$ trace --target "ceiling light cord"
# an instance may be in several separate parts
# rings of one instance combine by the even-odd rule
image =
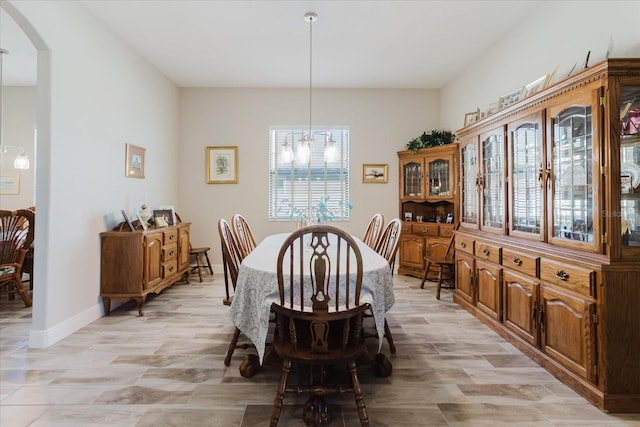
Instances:
[[[312,51],[313,53],[312,34],[312,28],[314,19],[311,17],[309,20],[309,135],[311,140],[312,128],[312,86],[313,66],[312,68],[313,63],[312,58],[313,58]]]

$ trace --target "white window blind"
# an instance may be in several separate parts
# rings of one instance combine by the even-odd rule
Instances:
[[[313,129],[312,134],[314,140],[310,145],[310,154],[308,162],[301,163],[295,159],[296,148],[303,133],[303,129],[270,129],[269,166],[269,220],[289,221],[315,219],[321,202],[326,204],[325,220],[328,216],[333,221],[347,220],[349,216],[349,130],[344,128],[337,129],[319,130]],[[329,131],[336,144],[336,152],[335,161],[324,162],[325,136]],[[286,140],[294,150],[294,160],[286,161],[283,157],[283,147]]]

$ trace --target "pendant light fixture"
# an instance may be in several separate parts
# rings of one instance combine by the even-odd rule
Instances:
[[[3,67],[2,61],[3,59],[3,55],[9,53],[7,50],[0,48],[0,153],[5,154],[7,153],[9,148],[14,149],[14,148],[20,150],[20,152],[16,157],[14,161],[14,168],[24,170],[29,169],[30,163],[23,147],[18,146],[6,145],[4,143],[3,136],[4,132],[3,119],[3,75],[2,77]]]
[[[338,154],[338,147],[336,142],[333,138],[330,131],[318,130],[314,131],[312,126],[313,110],[313,25],[318,19],[317,13],[309,12],[304,15],[304,19],[309,25],[309,125],[308,129],[302,131],[300,138],[297,142],[295,149],[289,141],[287,136],[282,146],[281,159],[285,162],[289,162],[295,159],[298,163],[309,163],[311,152],[311,144],[315,142],[314,135],[320,135],[324,136],[324,162],[334,162]]]

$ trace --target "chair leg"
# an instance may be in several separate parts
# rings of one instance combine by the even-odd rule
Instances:
[[[365,404],[362,394],[360,383],[357,374],[357,368],[355,360],[349,361],[347,366],[351,376],[352,381],[352,385],[354,394],[356,406],[360,420],[361,426],[370,426],[369,422]]]
[[[282,372],[277,390],[272,413],[270,424],[271,427],[276,427],[279,421],[281,410],[283,403],[287,380],[288,376],[291,366],[291,361],[288,359],[284,359],[283,362]]]
[[[25,307],[31,307],[32,305],[32,301],[23,284],[21,280],[15,279],[17,280],[13,280],[13,285],[15,290],[21,297],[25,305]]]
[[[424,290],[424,285],[428,275],[430,269],[431,263],[432,262],[428,261],[426,266],[423,278],[420,286],[422,290],[423,288]]]
[[[211,263],[208,256],[208,252],[204,252],[204,253],[207,263],[208,268],[211,275],[213,275],[213,272]]]
[[[203,281],[202,274],[202,267],[200,261],[200,254],[197,254],[195,255],[197,268],[199,277],[199,281],[201,282]]]
[[[236,327],[230,343],[227,350],[224,361],[225,366],[229,366],[231,358],[237,345],[237,342],[240,334],[240,330]]]
[[[396,348],[389,328],[388,325],[386,318],[385,317],[384,330],[384,334],[388,342],[390,349],[391,353],[394,354],[396,353]]]

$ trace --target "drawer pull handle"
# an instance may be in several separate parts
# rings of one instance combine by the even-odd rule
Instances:
[[[518,266],[522,265],[522,261],[521,259],[516,257],[511,261],[516,265]]]
[[[172,257],[176,254],[175,253],[174,251],[170,251],[169,254],[170,257]]]
[[[489,256],[490,252],[487,248],[484,248],[482,251],[482,252],[485,256]]]
[[[467,244],[466,246],[466,242],[463,242],[459,245],[463,248],[466,248]]]
[[[565,270],[561,270],[556,272],[556,277],[564,281],[567,281],[569,278],[569,274],[564,271]]]
[[[172,240],[176,237],[174,235],[170,235],[169,238],[169,240]]]

